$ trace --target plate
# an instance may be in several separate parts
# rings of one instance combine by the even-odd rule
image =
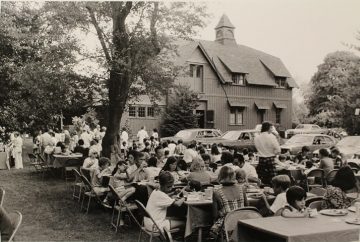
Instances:
[[[348,210],[352,212],[356,212],[356,207],[352,206],[347,208],[349,209]]]
[[[321,210],[319,213],[323,215],[334,216],[344,216],[348,214],[348,211],[345,209],[324,209],[326,210]]]
[[[348,218],[350,219],[346,219],[345,222],[351,224],[360,225],[360,219],[354,218]]]

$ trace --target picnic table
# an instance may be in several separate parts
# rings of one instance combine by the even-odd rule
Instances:
[[[291,242],[334,241],[358,241],[359,237],[359,225],[355,225],[346,223],[345,220],[355,217],[355,213],[350,212],[345,216],[339,216],[335,217],[318,214],[315,218],[285,218],[280,216],[261,218],[242,220],[238,221],[238,225],[233,234],[233,241],[284,241]]]
[[[73,154],[66,155],[62,154],[54,154],[53,157],[53,167],[56,168],[61,168],[66,166],[66,161],[70,159],[75,159],[79,161],[78,167],[82,165],[82,159],[83,155],[78,153],[75,153]],[[73,164],[72,166],[74,166]]]

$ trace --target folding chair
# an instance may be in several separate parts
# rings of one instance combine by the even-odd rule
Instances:
[[[91,200],[94,198],[97,203],[102,204],[102,201],[101,196],[105,195],[105,193],[103,192],[97,192],[95,191],[93,186],[92,185],[85,176],[82,175],[81,178],[85,186],[85,190],[83,199],[81,205],[81,209],[80,209],[82,212],[84,201],[85,201],[85,197],[88,197],[88,201],[86,209],[86,213],[88,213],[90,206]]]
[[[12,228],[12,232],[11,230],[10,236],[8,241],[11,242],[13,241],[16,234],[22,222],[22,215],[19,211],[15,211],[8,214],[8,215],[11,220]]]
[[[317,195],[315,196],[320,196],[320,197],[324,196],[324,195],[326,191],[326,189],[324,188],[319,187],[315,187],[311,189],[310,192],[311,193]]]
[[[310,203],[308,207],[312,209],[317,209],[317,211],[320,211],[321,209],[321,207],[323,200],[317,200],[319,201],[314,201]]]
[[[80,203],[81,197],[83,190],[85,190],[85,186],[83,182],[82,183],[81,175],[78,170],[74,169],[73,168],[73,172],[75,176],[75,183],[73,185],[73,196],[72,194],[73,199],[78,199],[78,203],[79,201]],[[77,193],[77,189],[78,188],[79,188]]]
[[[318,196],[314,197],[308,198],[305,200],[305,206],[308,207],[309,207],[309,205],[313,202],[317,201],[321,201],[323,200],[323,196]]]
[[[45,173],[52,173],[53,176],[54,174],[52,170],[54,168],[53,165],[49,164],[39,153],[38,157],[41,161],[42,179],[43,178],[44,180]]]
[[[124,212],[127,212],[127,209],[133,211],[133,210],[137,210],[137,205],[132,203],[124,203],[121,199],[116,191],[112,185],[109,185],[109,187],[110,191],[114,198],[114,202],[111,220],[111,226],[114,227],[116,232],[120,226],[120,220]],[[117,211],[117,216],[115,221],[115,214]]]
[[[308,192],[310,189],[310,187],[324,187],[324,170],[320,169],[314,169],[309,172],[306,177],[307,186]],[[309,184],[309,179],[310,177],[314,177],[314,184]],[[320,182],[320,185],[319,183],[317,184],[316,182]]]
[[[34,167],[35,171],[39,173],[40,172],[42,171],[42,167],[40,167],[44,164],[43,163],[39,161],[38,157],[31,153],[30,154],[29,152],[28,157],[30,161],[30,164]]]
[[[173,242],[173,239],[171,234],[169,230],[165,227],[164,228],[163,227],[164,231],[165,238],[167,242]]]
[[[3,206],[3,204],[5,196],[5,190],[2,188],[0,188],[0,206]]]
[[[326,181],[326,185],[330,185],[334,179],[336,174],[337,173],[339,169],[334,169],[330,171],[327,175],[325,181]]]
[[[93,170],[81,167],[80,166],[80,171],[81,175],[85,176],[90,182],[91,180]]]
[[[161,230],[154,220],[150,214],[146,209],[142,203],[137,200],[135,200],[135,202],[137,205],[139,210],[144,216],[145,217],[149,218],[152,221],[153,225],[151,230],[149,230],[144,226],[144,222],[143,220],[142,225],[139,224],[141,229],[140,232],[138,242],[142,240],[141,239],[142,233],[146,233],[150,238],[149,242],[150,241],[151,242],[153,238],[158,238],[162,241],[166,241],[166,237],[163,231],[164,230]],[[179,231],[179,229],[173,229],[168,232],[170,233],[174,233]]]
[[[80,164],[81,160],[77,159],[69,159],[65,161],[64,172],[64,178],[67,185],[67,181],[72,179],[76,179],[76,177],[73,170],[76,170],[82,165]],[[68,176],[70,172],[74,176]]]
[[[225,233],[226,239],[229,242],[230,240],[231,235],[237,225],[237,221],[242,220],[263,217],[255,207],[244,207],[239,209],[238,209],[228,213],[225,217],[223,227]]]

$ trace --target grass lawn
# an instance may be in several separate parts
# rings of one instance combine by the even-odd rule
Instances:
[[[93,207],[87,215],[80,211],[80,203],[72,199],[72,191],[66,187],[65,181],[59,178],[47,177],[43,180],[40,175],[35,173],[33,167],[29,167],[29,161],[26,155],[31,152],[32,144],[31,139],[25,139],[23,153],[25,169],[19,170],[0,170],[0,186],[6,190],[4,206],[8,211],[19,210],[23,215],[23,221],[16,237],[16,241],[137,241],[139,230],[135,224],[125,230],[121,230],[116,233],[110,226],[111,213],[111,209],[107,210]]]

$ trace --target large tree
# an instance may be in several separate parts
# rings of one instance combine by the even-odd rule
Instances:
[[[356,100],[360,98],[360,58],[351,52],[338,51],[327,55],[323,63],[319,65],[318,70],[311,79],[311,93],[306,101],[309,108],[310,114],[316,120],[320,121],[323,125],[332,126],[342,126],[352,133],[359,131],[354,130],[355,124],[354,116],[356,105]]]
[[[48,17],[36,3],[3,2],[1,10],[0,36],[0,125],[12,129],[33,128],[40,125],[56,124],[56,119],[61,113],[78,109],[92,101],[94,89],[98,84],[93,80],[75,73],[73,69],[76,62],[76,53],[79,49],[76,39],[68,36],[64,28],[54,28],[49,24]]]
[[[172,64],[170,53],[173,49],[172,40],[176,38],[188,38],[194,34],[196,30],[204,26],[205,4],[200,4],[176,2],[171,3],[155,2],[129,2],[47,2],[44,7],[53,18],[53,23],[58,25],[65,26],[73,30],[81,29],[86,30],[95,29],[102,51],[102,61],[107,71],[106,73],[108,94],[108,105],[109,119],[108,128],[102,144],[105,156],[110,156],[110,147],[119,131],[121,118],[129,98],[138,96],[140,94],[147,94],[155,98],[165,93],[171,85],[175,74],[175,68]]]

